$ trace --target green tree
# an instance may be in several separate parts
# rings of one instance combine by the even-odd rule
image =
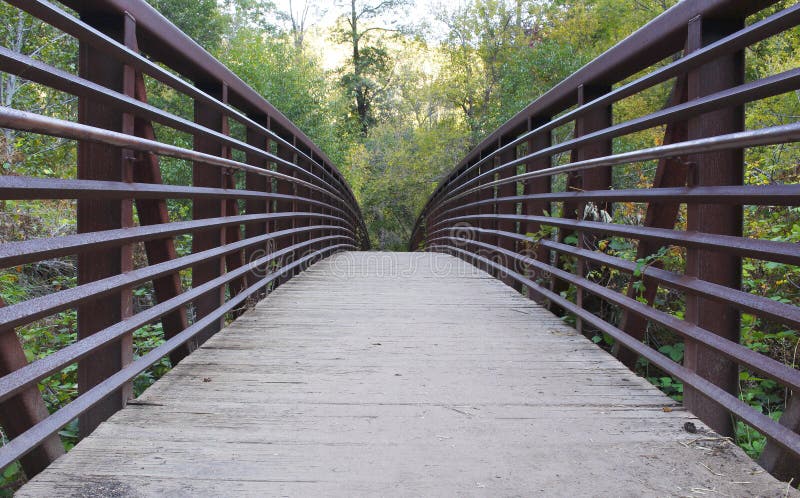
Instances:
[[[375,124],[374,106],[376,102],[385,92],[390,82],[392,60],[381,36],[375,34],[399,33],[401,28],[374,24],[382,16],[408,4],[408,0],[383,0],[371,2],[362,2],[358,0],[349,0],[347,13],[342,15],[332,34],[334,41],[348,45],[351,49],[350,66],[342,75],[340,83],[352,101],[352,111],[357,120],[363,135],[366,136],[371,126]]]
[[[519,1],[499,0],[474,0],[450,11],[441,10],[436,18],[446,25],[449,32],[443,46],[447,59],[443,68],[440,84],[451,103],[462,111],[470,132],[472,142],[476,143],[486,134],[508,117],[508,111],[504,112],[508,102],[519,103],[516,96],[522,90],[524,103],[530,100],[531,93],[528,89],[535,84],[532,80],[526,56],[531,52],[532,21],[529,9]],[[515,75],[516,79],[510,80],[509,75]],[[518,105],[511,105],[515,110],[519,110]]]
[[[3,2],[0,6],[0,44],[15,52],[20,53],[67,71],[75,72],[77,48],[75,40],[43,22]],[[68,177],[74,173],[74,144],[67,140],[3,128],[0,132],[0,162],[3,174],[14,174]],[[0,72],[0,105],[64,119],[74,119],[77,112],[76,101],[74,97],[24,79],[24,75]]]

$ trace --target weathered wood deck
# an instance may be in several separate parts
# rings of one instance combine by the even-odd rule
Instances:
[[[282,287],[219,334],[20,491],[19,496],[394,495],[417,496],[784,496],[788,488],[764,473],[735,446],[709,433],[702,423],[546,311],[494,279],[453,257],[420,253],[346,253],[324,260]],[[691,420],[699,433],[689,434],[682,427]]]

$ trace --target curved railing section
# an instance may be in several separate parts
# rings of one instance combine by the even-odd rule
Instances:
[[[44,0],[10,0],[6,2],[57,29],[77,42],[78,62],[74,74],[0,46],[0,71],[77,98],[77,123],[5,107],[0,108],[0,127],[77,141],[77,179],[55,179],[43,177],[0,176],[0,200],[74,200],[77,234],[5,243],[0,248],[0,266],[19,268],[53,258],[77,258],[77,285],[0,307],[0,423],[10,441],[0,449],[0,469],[19,459],[30,477],[64,452],[57,431],[77,418],[82,436],[123,406],[131,395],[131,380],[167,355],[174,364],[215,333],[244,308],[315,261],[342,250],[367,249],[369,242],[356,199],[338,170],[315,144],[269,103],[142,0],[63,1],[76,15]],[[77,338],[72,344],[29,363],[14,329],[71,309],[77,309]],[[37,388],[39,381],[77,364],[78,397],[50,415]],[[168,88],[193,109],[193,120],[148,104],[148,87]],[[132,334],[143,326],[160,322],[166,341],[135,359],[132,350]],[[162,183],[163,157],[187,161],[184,184]],[[144,310],[134,310],[131,291],[149,284],[156,302]],[[192,146],[176,146],[157,139],[165,128],[180,132]],[[176,199],[187,204],[186,215],[171,217],[167,202]],[[134,262],[134,247],[142,243],[146,262]]]
[[[731,436],[737,419],[751,425],[769,439],[760,463],[780,478],[800,478],[800,402],[792,395],[779,423],[738,398],[740,370],[777,382],[789,392],[800,393],[800,371],[740,344],[741,314],[794,330],[800,329],[800,308],[797,301],[778,300],[770,288],[762,296],[742,289],[742,263],[750,259],[800,266],[800,249],[796,243],[744,236],[743,209],[777,209],[786,214],[800,204],[800,186],[796,183],[757,185],[745,176],[744,152],[750,148],[800,141],[800,123],[745,130],[745,106],[800,89],[800,69],[792,68],[761,79],[746,81],[744,58],[748,47],[797,27],[800,22],[800,6],[762,12],[772,1],[684,0],[544,94],[483,141],[440,183],[418,218],[409,249],[446,252],[470,261],[559,313],[569,315],[580,331],[614,338],[616,355],[631,368],[641,358],[684,384],[684,404],[720,434]],[[672,86],[664,109],[623,120],[613,119],[613,106],[661,85]],[[646,342],[647,330],[668,331],[684,339],[684,361],[673,361]],[[663,145],[637,150],[619,140],[645,130],[663,134]],[[652,304],[659,288],[685,303],[685,316]],[[622,216],[619,208],[646,203],[646,217]],[[650,175],[648,189],[626,181],[630,173]],[[680,268],[663,262],[668,251],[677,251]],[[614,290],[605,285],[615,275],[628,279]],[[613,250],[616,243],[632,248],[633,255]]]

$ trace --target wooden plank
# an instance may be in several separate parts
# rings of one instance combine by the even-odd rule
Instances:
[[[287,282],[209,341],[66,455],[20,490],[19,496],[83,495],[196,496],[218,495],[357,496],[409,495],[430,496],[693,496],[692,490],[710,489],[727,496],[795,496],[725,439],[717,438],[704,424],[545,309],[463,261],[436,253],[337,253]],[[683,428],[690,421],[699,433],[687,433]]]

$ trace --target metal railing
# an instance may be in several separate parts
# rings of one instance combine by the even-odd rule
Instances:
[[[77,257],[77,285],[0,308],[0,423],[11,440],[0,449],[0,469],[19,459],[28,476],[35,474],[64,452],[57,431],[78,417],[80,434],[85,436],[130,399],[132,379],[167,355],[174,364],[211,336],[245,306],[319,259],[341,250],[369,248],[366,229],[356,201],[344,178],[320,149],[291,122],[241,80],[142,0],[63,1],[77,16],[45,0],[7,0],[10,4],[77,40],[77,75],[0,46],[0,71],[78,98],[78,121],[73,122],[4,107],[0,108],[0,127],[77,141],[77,179],[64,179],[0,176],[0,200],[76,200],[77,234],[5,243],[0,248],[0,266],[7,268],[59,257]],[[29,364],[14,329],[69,309],[77,309],[77,341]],[[79,396],[49,416],[37,383],[77,362]],[[195,119],[189,120],[147,103],[148,80],[191,100]],[[165,342],[138,358],[132,356],[132,335],[138,328],[161,321]],[[169,185],[162,182],[161,157],[191,161],[191,185]],[[191,149],[158,142],[156,125],[190,135],[194,143]],[[132,289],[151,284],[157,303],[139,312],[133,312]],[[180,199],[191,201],[191,219],[170,219],[167,200]],[[143,242],[147,263],[134,268],[133,247]],[[191,235],[191,251],[176,252],[176,237]],[[180,271],[191,269],[191,285],[181,283]]]
[[[743,257],[800,266],[800,248],[793,243],[743,237],[743,206],[799,206],[800,184],[745,185],[744,149],[800,141],[800,123],[746,131],[744,105],[800,89],[800,69],[796,68],[754,81],[745,81],[745,49],[800,25],[800,5],[766,14],[775,1],[684,0],[553,88],[486,138],[438,186],[418,218],[408,249],[447,252],[474,263],[560,314],[571,315],[580,331],[606,334],[615,340],[614,353],[632,369],[640,357],[684,383],[684,405],[722,435],[732,436],[736,419],[749,424],[769,439],[760,461],[768,471],[783,479],[800,478],[800,371],[740,344],[740,313],[747,313],[797,331],[800,327],[798,302],[784,302],[741,290]],[[758,373],[793,392],[779,423],[738,398],[740,368]],[[616,123],[611,108],[621,101],[662,84],[673,86],[665,108]],[[675,362],[644,341],[649,325],[682,337],[685,349],[683,362]],[[633,133],[665,127],[663,144],[648,149],[614,153],[619,140]],[[621,184],[619,172],[642,170],[646,161],[656,168],[650,189]],[[659,286],[685,299],[685,317],[653,305]],[[646,215],[639,221],[614,218],[614,208],[624,203],[646,203]],[[686,256],[683,268],[666,268],[657,260],[661,248],[677,248]],[[606,246],[616,238],[634,247],[635,257],[619,257]],[[627,274],[626,284],[610,290],[596,275]],[[554,138],[566,130],[571,136],[559,142]]]

